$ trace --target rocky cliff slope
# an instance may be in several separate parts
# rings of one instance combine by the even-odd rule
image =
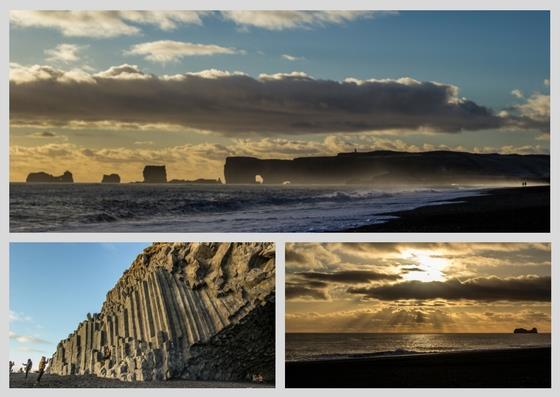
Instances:
[[[156,243],[144,250],[108,293],[100,313],[89,315],[68,338],[60,342],[50,362],[48,372],[59,375],[88,374],[130,381],[145,381],[177,378],[197,380],[227,380],[274,379],[274,316],[275,276],[274,245],[270,243]]]

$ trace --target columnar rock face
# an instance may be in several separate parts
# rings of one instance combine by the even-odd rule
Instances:
[[[147,165],[143,171],[144,183],[167,183],[166,167],[165,166]]]
[[[56,176],[43,172],[37,172],[28,174],[26,182],[31,183],[73,183],[73,176],[71,172],[65,171],[62,175]]]
[[[447,151],[436,151],[419,153],[387,151],[375,151],[373,152],[360,152],[340,153],[336,156],[314,157],[302,157],[291,160],[269,159],[260,159],[252,157],[228,157],[225,162],[224,173],[227,184],[254,184],[257,175],[261,177],[264,184],[281,184],[288,181],[300,184],[346,184],[350,183],[379,184],[401,184],[466,183],[486,181],[529,180],[549,181],[550,172],[550,155],[522,155],[482,154]]]
[[[256,375],[263,376],[265,380],[274,380],[275,316],[275,277],[274,246],[270,243],[157,243],[144,250],[108,293],[100,313],[89,315],[68,338],[60,342],[50,361],[48,372],[59,375],[88,374],[130,381],[145,381],[178,378],[196,380],[250,380]]]
[[[104,174],[102,178],[101,183],[120,183],[121,180],[119,175],[114,173],[109,175]]]

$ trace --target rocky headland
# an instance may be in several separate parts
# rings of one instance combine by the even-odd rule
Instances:
[[[275,159],[262,159],[251,157],[227,157],[224,168],[225,180],[227,184],[254,184],[258,175],[264,184],[281,184],[289,182],[293,184],[338,184],[399,185],[406,184],[419,185],[484,183],[533,181],[548,182],[550,175],[550,155],[484,154],[450,151],[409,152],[383,151],[339,153],[335,156],[309,157],[302,157],[291,160]]]

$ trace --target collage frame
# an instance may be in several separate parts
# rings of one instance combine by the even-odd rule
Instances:
[[[0,171],[2,183],[0,201],[3,222],[1,227],[2,245],[0,280],[0,314],[4,319],[0,324],[0,334],[4,336],[0,348],[3,359],[0,363],[0,386],[7,395],[28,395],[32,393],[57,396],[75,393],[72,389],[44,389],[27,391],[23,389],[10,389],[8,372],[9,338],[9,255],[11,243],[95,242],[103,243],[131,242],[272,242],[276,246],[276,386],[272,389],[228,389],[220,392],[230,396],[253,395],[302,396],[309,394],[305,389],[285,389],[285,318],[286,300],[283,292],[286,279],[285,258],[285,247],[287,243],[386,243],[394,242],[411,243],[481,243],[485,242],[508,243],[550,243],[552,264],[552,340],[560,339],[560,332],[556,327],[560,314],[560,309],[557,303],[560,293],[554,282],[560,257],[557,247],[560,243],[560,220],[556,200],[560,195],[558,168],[560,153],[560,142],[555,138],[551,139],[550,153],[551,157],[551,180],[550,233],[544,233],[56,233],[14,233],[9,231],[9,152],[10,142],[9,133],[2,134],[4,155],[0,157],[3,164]],[[560,69],[560,4],[551,0],[535,0],[531,2],[519,0],[485,2],[480,0],[467,2],[462,0],[448,2],[441,0],[425,0],[421,5],[412,0],[393,0],[359,1],[350,0],[343,5],[348,9],[449,10],[550,10],[551,25],[551,86],[551,130],[556,130],[560,125],[560,119],[555,115],[558,108],[556,98],[560,91],[560,81],[557,74]],[[99,1],[94,8],[81,3],[78,8],[73,1],[53,1],[45,2],[25,0],[17,2],[8,0],[1,7],[3,28],[0,40],[4,61],[1,65],[4,77],[9,75],[9,10],[14,8],[99,9],[116,8],[115,2]],[[479,389],[476,393],[515,396],[530,393],[537,395],[548,395],[560,386],[560,357],[558,346],[552,342],[552,387],[548,389]],[[423,395],[444,395],[448,389],[352,389],[357,396],[370,395],[372,391],[388,396],[398,396],[416,393]],[[235,4],[235,9],[302,9],[302,3],[289,0],[279,4],[267,3],[265,8],[259,2],[241,0]],[[175,1],[162,0],[154,7],[154,2],[143,0],[135,1],[120,1],[118,7],[124,9],[172,9],[179,6]],[[9,83],[6,77],[1,86],[4,97],[0,113],[5,131],[9,131]],[[230,9],[231,5],[224,1],[189,1],[188,9]],[[304,9],[340,9],[340,2],[328,1],[304,1]],[[153,388],[109,390],[101,391],[110,394],[133,393],[148,397]],[[333,397],[339,393],[339,389],[311,389],[310,392]],[[195,389],[201,395],[215,395],[217,389]],[[79,389],[86,395],[98,395],[100,389]],[[472,389],[453,389],[459,395],[470,395]],[[166,389],[164,393],[184,393],[186,390]]]

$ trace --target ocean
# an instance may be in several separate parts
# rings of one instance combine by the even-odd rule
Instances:
[[[368,334],[354,334],[346,333],[340,334],[318,333],[287,333],[286,338],[286,361],[298,361],[343,358],[374,357],[384,355],[405,355],[423,353],[437,353],[459,351],[507,349],[535,347],[551,347],[551,334],[475,333],[419,334],[376,333]]]
[[[481,194],[480,189],[465,188],[386,189],[381,190],[360,186],[278,186],[256,185],[118,184],[38,184],[10,183],[10,232],[253,232],[334,232],[358,226],[383,222],[393,218],[389,212],[413,209],[421,206],[443,204],[453,199]]]

